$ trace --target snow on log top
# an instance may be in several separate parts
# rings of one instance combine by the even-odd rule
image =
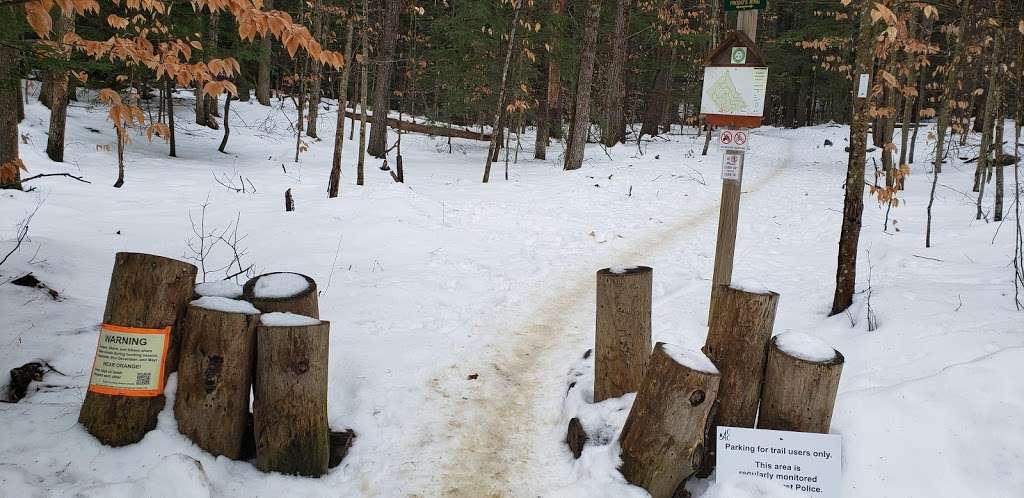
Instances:
[[[256,314],[261,313],[252,304],[246,301],[217,296],[203,296],[198,299],[191,302],[191,305],[202,308],[229,313]]]
[[[287,312],[274,312],[261,315],[261,321],[263,325],[277,327],[302,326],[316,325],[322,322],[319,319]]]
[[[749,279],[731,283],[729,287],[736,290],[749,293],[758,294],[766,294],[771,293],[771,290],[766,286],[756,281]]]
[[[817,363],[824,363],[833,360],[836,354],[836,350],[820,339],[800,332],[788,332],[774,336],[775,343],[781,351],[791,356],[807,361]]]
[[[254,297],[262,299],[269,298],[285,298],[295,296],[307,290],[309,285],[305,278],[301,275],[294,273],[274,273],[259,277],[255,284],[253,291]]]
[[[680,346],[665,343],[661,345],[663,350],[674,361],[693,370],[711,374],[718,374],[719,370],[709,358],[701,351]]]
[[[613,266],[609,268],[609,272],[616,274],[624,274],[639,267],[635,266]]]
[[[200,283],[195,286],[195,293],[201,296],[211,296],[235,299],[239,298],[243,295],[243,290],[242,286],[230,280],[222,280],[220,281],[208,282]]]

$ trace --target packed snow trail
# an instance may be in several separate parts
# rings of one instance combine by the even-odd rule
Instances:
[[[593,331],[586,327],[594,319],[587,316],[588,303],[594,296],[593,262],[577,264],[562,276],[573,283],[556,291],[554,296],[536,295],[532,301],[539,304],[523,323],[493,330],[499,341],[488,349],[494,352],[473,365],[480,374],[475,383],[462,394],[452,392],[436,380],[430,386],[444,399],[443,412],[449,418],[444,429],[454,438],[452,451],[446,453],[437,488],[425,496],[480,497],[536,496],[565,484],[567,468],[560,472],[555,468],[560,462],[543,460],[542,455],[556,454],[560,450],[547,451],[556,445],[562,445],[565,427],[553,427],[560,415],[560,390],[564,388],[560,375],[582,352],[591,347]],[[697,212],[680,217],[666,228],[655,230],[630,248],[613,256],[616,260],[626,262],[646,261],[668,249],[705,223],[717,223],[719,204],[714,202]],[[791,157],[791,144],[787,141],[786,151],[766,175],[754,180],[743,195],[750,196],[778,178]]]

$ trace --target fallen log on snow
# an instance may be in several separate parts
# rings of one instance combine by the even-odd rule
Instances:
[[[404,121],[389,117],[388,120],[388,126],[403,131],[438,136],[461,138],[488,142],[492,139],[490,134],[481,133],[459,128],[451,128],[442,126]],[[346,109],[346,117],[358,119],[361,114]],[[372,122],[372,114],[368,114],[368,122]]]

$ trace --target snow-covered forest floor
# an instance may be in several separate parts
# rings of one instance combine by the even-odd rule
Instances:
[[[100,106],[80,101],[69,108],[66,163],[52,163],[45,156],[47,110],[32,99],[21,127],[23,157],[32,174],[67,172],[85,177],[91,185],[56,176],[28,182],[34,191],[0,193],[0,254],[12,249],[18,223],[33,211],[28,240],[0,269],[0,372],[42,358],[65,375],[51,373],[18,404],[0,404],[0,496],[417,496],[645,496],[615,473],[615,445],[591,446],[577,462],[562,441],[568,419],[591,394],[584,389],[565,394],[594,335],[594,272],[606,266],[644,264],[654,268],[653,339],[698,348],[704,341],[718,210],[720,154],[715,146],[702,158],[703,137],[679,134],[606,150],[590,144],[582,171],[561,171],[562,144],[554,143],[545,162],[532,159],[533,136],[524,135],[517,163],[496,162],[491,184],[481,184],[486,142],[442,139],[407,133],[402,140],[406,184],[395,184],[376,159],[367,159],[366,186],[354,186],[358,139],[345,142],[342,197],[326,199],[336,108],[321,112],[320,136],[295,164],[292,108],[234,102],[227,154],[217,153],[221,132],[195,126],[188,93],[179,93],[177,158],[167,158],[167,145],[135,134],[126,152],[126,184],[115,190],[114,132]],[[938,179],[932,249],[924,248],[925,211],[930,185],[926,133],[921,133],[913,173],[884,233],[885,210],[866,200],[855,305],[846,314],[830,317],[845,174],[848,127],[822,126],[792,130],[755,129],[745,172],[734,277],[781,293],[774,332],[800,331],[823,338],[847,357],[831,429],[844,441],[842,489],[847,497],[1024,497],[1024,388],[1024,321],[1013,305],[1013,225],[975,221],[970,185],[974,167],[953,159]],[[296,271],[316,279],[322,317],[331,322],[328,418],[333,429],[353,428],[358,436],[344,463],[319,480],[262,473],[249,464],[210,456],[177,432],[171,407],[174,379],[158,427],[137,444],[117,449],[101,446],[76,423],[88,379],[115,251],[138,251],[183,258],[204,203],[206,231],[235,224],[257,272]],[[759,485],[694,481],[689,485],[696,498],[786,495]],[[29,272],[60,293],[60,299],[8,281]],[[624,419],[630,396],[591,408]],[[229,249],[221,244],[207,257],[207,270],[230,262]],[[291,188],[297,210],[284,212],[284,190]],[[247,186],[239,193],[220,185],[217,180]],[[878,330],[868,331],[869,304]]]

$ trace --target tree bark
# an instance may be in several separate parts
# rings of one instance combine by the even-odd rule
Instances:
[[[243,287],[243,299],[250,302],[263,313],[280,312],[288,312],[315,318],[319,318],[317,288],[315,281],[308,276],[289,272],[273,272],[254,277],[246,282]],[[299,275],[307,281],[308,287],[303,291],[292,296],[284,297],[258,297],[257,286],[259,279],[276,274],[288,274]]]
[[[207,452],[237,460],[242,458],[243,441],[246,437],[252,379],[255,361],[255,331],[260,315],[205,309],[194,304],[188,307],[182,328],[183,338],[181,349],[177,390],[174,409],[179,431]]]
[[[177,367],[177,354],[181,336],[180,325],[193,291],[197,270],[195,266],[184,262],[149,254],[121,252],[116,254],[102,323],[121,326],[154,329],[171,327],[170,343],[164,365],[164,378]],[[82,406],[78,421],[103,444],[115,447],[135,443],[156,426],[157,416],[164,406],[165,399],[162,393],[151,397],[112,395],[88,391]]]
[[[625,97],[624,78],[626,55],[626,41],[629,12],[631,0],[616,0],[616,6],[614,30],[611,45],[611,59],[609,63],[604,91],[604,116],[602,124],[602,142],[607,147],[612,147],[623,140],[625,123],[624,118],[624,105]]]
[[[21,189],[21,165],[19,155],[19,138],[17,113],[10,110],[18,108],[20,100],[20,75],[18,71],[19,56],[17,50],[8,46],[0,45],[0,108],[7,110],[0,114],[0,174],[0,188]]]
[[[262,471],[316,477],[326,474],[329,461],[329,430],[327,421],[328,363],[329,322],[321,322],[315,325],[301,326],[257,326],[257,352],[253,410],[257,454],[256,465]]]
[[[230,132],[229,120],[230,104],[232,97],[231,93],[226,93],[225,98],[223,122],[224,132],[223,137],[218,149],[219,152],[224,153],[229,138]]]
[[[717,411],[709,430],[713,434],[716,426],[754,427],[766,360],[768,342],[772,334],[779,295],[770,291],[763,293],[751,292],[724,285],[716,285],[711,295],[709,329],[703,351],[721,371],[721,378]],[[709,444],[705,464],[706,472],[710,473],[715,464],[716,454],[715,448]]]
[[[261,37],[258,62],[256,94],[257,101],[262,105],[266,106],[270,106],[270,88],[272,56],[272,37],[268,34]],[[264,0],[263,5],[265,10],[274,10],[273,0]]]
[[[990,161],[993,145],[993,129],[997,106],[1000,99],[1001,85],[1001,75],[1002,53],[1004,42],[1004,30],[998,26],[992,50],[992,59],[988,85],[985,92],[985,106],[982,120],[983,124],[981,143],[979,147],[979,154],[975,174],[974,191],[978,192],[976,207],[976,219],[980,220],[983,216],[982,204],[985,191],[986,176],[989,172]]]
[[[696,357],[700,352],[679,352],[679,348],[661,343],[654,347],[643,382],[624,425],[620,439],[622,464],[620,470],[628,482],[646,489],[653,498],[672,498],[677,488],[702,465],[705,454],[705,433],[710,411],[719,391],[719,374],[711,368],[699,369],[681,357],[685,355]]]
[[[642,266],[619,272],[606,269],[597,272],[597,283],[594,403],[638,390],[642,381],[646,364],[651,353],[651,307],[653,272],[651,268]]]
[[[671,63],[674,58],[674,49],[662,45],[658,50],[658,71],[651,91],[645,100],[647,105],[642,124],[640,135],[659,135],[660,127],[666,102],[670,93],[671,69]]]
[[[543,119],[547,119],[546,129],[548,133],[545,139],[549,138],[561,139],[563,134],[562,125],[561,78],[561,70],[558,58],[557,34],[551,41],[552,49],[548,59],[547,88],[547,114]],[[562,16],[566,8],[566,0],[551,0],[551,14],[556,18]]]
[[[345,66],[338,84],[338,107],[334,148],[332,160],[332,168],[330,174],[328,188],[328,198],[336,198],[339,194],[341,176],[342,154],[344,139],[345,118],[348,104],[348,84],[352,66],[354,23],[351,19],[346,22],[346,42],[344,55],[345,59]]]
[[[55,162],[63,162],[69,83],[69,74],[67,70],[63,70],[54,73],[52,77],[52,88],[49,95],[51,100],[49,106],[51,110],[46,152],[48,157]],[[75,17],[61,14],[53,39],[61,40],[65,34],[73,33],[75,28]],[[61,48],[61,57],[65,62],[70,58],[70,50],[66,48]]]
[[[365,20],[368,15],[368,11],[367,0],[363,0],[363,14],[364,24],[362,28],[361,38],[362,52],[360,88],[360,116],[359,147],[356,185],[364,185],[364,172],[365,166],[366,144],[367,106],[368,82],[369,44],[368,33],[369,27]]]
[[[367,149],[367,153],[378,158],[385,158],[387,146],[387,130],[386,121],[390,108],[391,81],[393,65],[392,60],[394,58],[398,35],[399,14],[402,7],[402,0],[384,0],[384,17],[383,28],[379,42],[379,55],[376,62],[376,68],[374,81],[373,112],[374,119]]]
[[[176,147],[173,97],[174,93],[174,82],[168,77],[165,81],[165,87],[167,110],[167,115],[169,131],[169,157],[176,157]]]
[[[592,84],[596,54],[596,46],[597,32],[599,28],[602,4],[601,0],[591,0],[587,8],[581,57],[570,137],[565,156],[564,170],[575,170],[581,168],[584,157],[584,152],[590,125],[590,113]]]
[[[844,361],[843,355],[837,351],[832,359],[825,361],[810,361],[785,352],[778,347],[777,336],[770,343],[757,427],[763,429],[801,432],[828,433]]]
[[[306,135],[312,138],[319,138],[317,132],[317,123],[319,106],[321,99],[321,81],[323,69],[322,63],[317,60],[311,60],[312,66],[310,73],[311,85],[309,96]],[[317,40],[323,40],[324,31],[323,8],[319,1],[312,6],[313,26],[313,30]]]
[[[865,167],[868,126],[870,122],[870,95],[866,98],[856,98],[856,88],[853,88],[853,119],[850,130],[850,151],[845,189],[843,218],[838,251],[835,293],[830,315],[841,313],[851,305],[856,283],[856,267],[859,238],[862,221]],[[874,2],[863,0],[860,10],[860,23],[855,62],[853,84],[858,85],[858,74],[871,74],[874,58],[874,42],[876,29],[870,15]]]

